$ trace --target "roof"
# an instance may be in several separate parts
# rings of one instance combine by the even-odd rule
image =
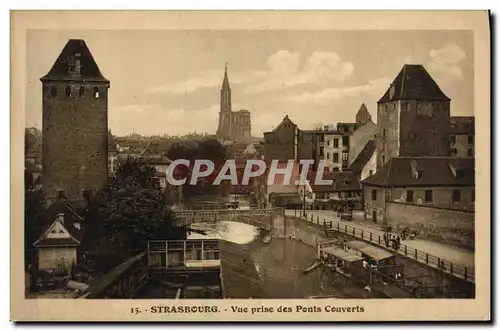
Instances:
[[[333,185],[313,185],[313,192],[323,192],[346,191],[357,191],[361,190],[361,185],[359,181],[358,177],[355,172],[349,171],[344,171],[340,172],[331,172],[326,174],[321,177],[325,180],[333,180]],[[308,176],[310,183],[314,183],[316,174],[313,173]]]
[[[354,241],[350,241],[345,243],[345,247],[346,246],[352,249],[357,250],[373,259],[378,261],[386,259],[391,257],[395,255],[394,254],[386,250],[377,247],[365,242],[356,240]]]
[[[363,260],[363,258],[351,252],[346,251],[338,247],[332,246],[328,246],[330,247],[324,247],[320,248],[320,251],[325,252],[328,254],[332,255],[345,261],[350,262],[356,261]]]
[[[43,247],[68,246],[79,246],[80,242],[76,241],[72,238],[62,238],[58,239],[54,238],[46,238],[36,242],[34,245],[37,247]]]
[[[37,244],[44,243],[48,240],[52,241],[53,239],[42,239],[57,220],[57,216],[60,214],[64,214],[64,222],[63,226],[74,239],[78,242],[82,240],[83,236],[83,231],[77,229],[74,225],[75,223],[79,223],[83,221],[83,217],[77,213],[73,207],[70,204],[63,201],[57,201],[52,204],[41,214],[39,219],[40,223],[44,225],[45,229]]]
[[[360,124],[358,123],[354,123],[341,122],[337,123],[337,131],[339,132],[348,133],[352,132],[356,130]]]
[[[225,71],[222,85],[222,89],[225,90],[230,90],[230,88],[227,72],[227,63],[225,66]]]
[[[70,39],[65,46],[50,70],[45,76],[41,78],[41,81],[51,81],[55,80],[58,81],[62,80],[69,81],[81,81],[109,83],[109,82],[102,74],[98,66],[84,40],[78,39]],[[80,74],[70,73],[69,67],[71,58],[79,54],[80,58]]]
[[[270,132],[264,132],[264,135],[272,132],[276,132],[282,125],[286,125],[287,124],[291,125],[295,127],[297,126],[288,116],[287,114],[283,119],[281,123],[277,126]]]
[[[356,173],[361,173],[363,169],[370,159],[375,151],[375,140],[369,140],[365,145],[363,149],[358,155],[351,165],[345,170],[349,170],[352,171]]]
[[[422,186],[471,187],[475,185],[475,158],[441,157],[393,157],[372,176],[362,181],[362,185],[386,187],[418,187]]]
[[[474,116],[465,117],[461,117],[455,116],[454,117],[450,117],[450,126],[449,133],[457,135],[462,134],[473,135],[475,132],[475,120]]]
[[[414,65],[406,64],[401,70],[394,80],[389,88],[378,102],[379,103],[400,100],[414,100],[437,101],[451,101],[442,91],[438,85],[427,71],[422,65]],[[391,96],[391,88],[394,88],[393,94]]]
[[[365,104],[366,103],[362,103],[362,104],[359,109],[356,115],[357,116],[370,116],[371,118],[371,115],[368,110]]]

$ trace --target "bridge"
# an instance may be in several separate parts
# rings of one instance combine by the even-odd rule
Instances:
[[[196,223],[215,223],[221,221],[230,221],[243,223],[258,227],[270,231],[274,234],[280,228],[280,224],[284,222],[285,212],[284,208],[270,208],[266,209],[224,209],[202,210],[186,210],[176,211],[173,213],[176,220],[177,226],[187,226]]]

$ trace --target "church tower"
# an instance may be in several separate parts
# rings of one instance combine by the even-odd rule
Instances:
[[[229,83],[227,71],[227,63],[225,66],[225,71],[222,85],[221,89],[220,106],[219,119],[219,123],[217,132],[217,136],[222,138],[226,138],[231,137],[231,125],[232,121],[231,116],[231,89]]]
[[[42,183],[47,199],[65,198],[72,200],[83,199],[85,195],[100,189],[108,182],[108,90],[110,83],[101,73],[91,53],[84,40],[71,39],[67,43],[47,75],[41,78],[42,86],[43,114]]]

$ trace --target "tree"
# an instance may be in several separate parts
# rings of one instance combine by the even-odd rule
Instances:
[[[88,228],[95,238],[86,238],[97,243],[98,247],[105,249],[115,248],[121,250],[124,254],[128,249],[132,253],[146,249],[148,240],[159,239],[183,239],[182,230],[176,228],[172,216],[166,203],[166,198],[158,180],[155,175],[156,171],[154,167],[140,162],[136,159],[130,158],[119,162],[115,176],[111,179],[107,188],[99,192],[96,196],[92,198],[89,207]]]
[[[25,236],[24,240],[25,246],[25,260],[26,264],[33,264],[35,259],[35,252],[33,244],[36,240],[39,233],[38,218],[43,211],[45,206],[44,203],[44,196],[40,187],[34,182],[32,174],[25,170],[25,203],[24,226]]]

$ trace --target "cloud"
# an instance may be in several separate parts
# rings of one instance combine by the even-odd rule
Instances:
[[[373,92],[381,95],[389,85],[392,78],[387,76],[369,81],[363,85],[332,88],[328,88],[315,92],[306,92],[291,96],[283,97],[283,101],[287,100],[293,103],[323,105],[327,105],[337,100],[344,98],[350,98],[359,97],[363,94]]]
[[[342,82],[352,76],[354,69],[352,62],[342,60],[338,54],[333,52],[313,52],[307,59],[303,59],[302,54],[295,52],[291,52],[287,50],[280,50],[269,56],[266,65],[266,70],[254,73],[255,80],[246,88],[246,92],[250,94],[255,94],[267,91],[279,90],[303,84],[321,84],[335,82]]]
[[[455,80],[463,79],[463,73],[460,64],[466,57],[465,52],[458,45],[454,44],[449,44],[440,49],[431,49],[429,56],[429,70],[433,73],[443,78],[448,79],[457,79]]]

